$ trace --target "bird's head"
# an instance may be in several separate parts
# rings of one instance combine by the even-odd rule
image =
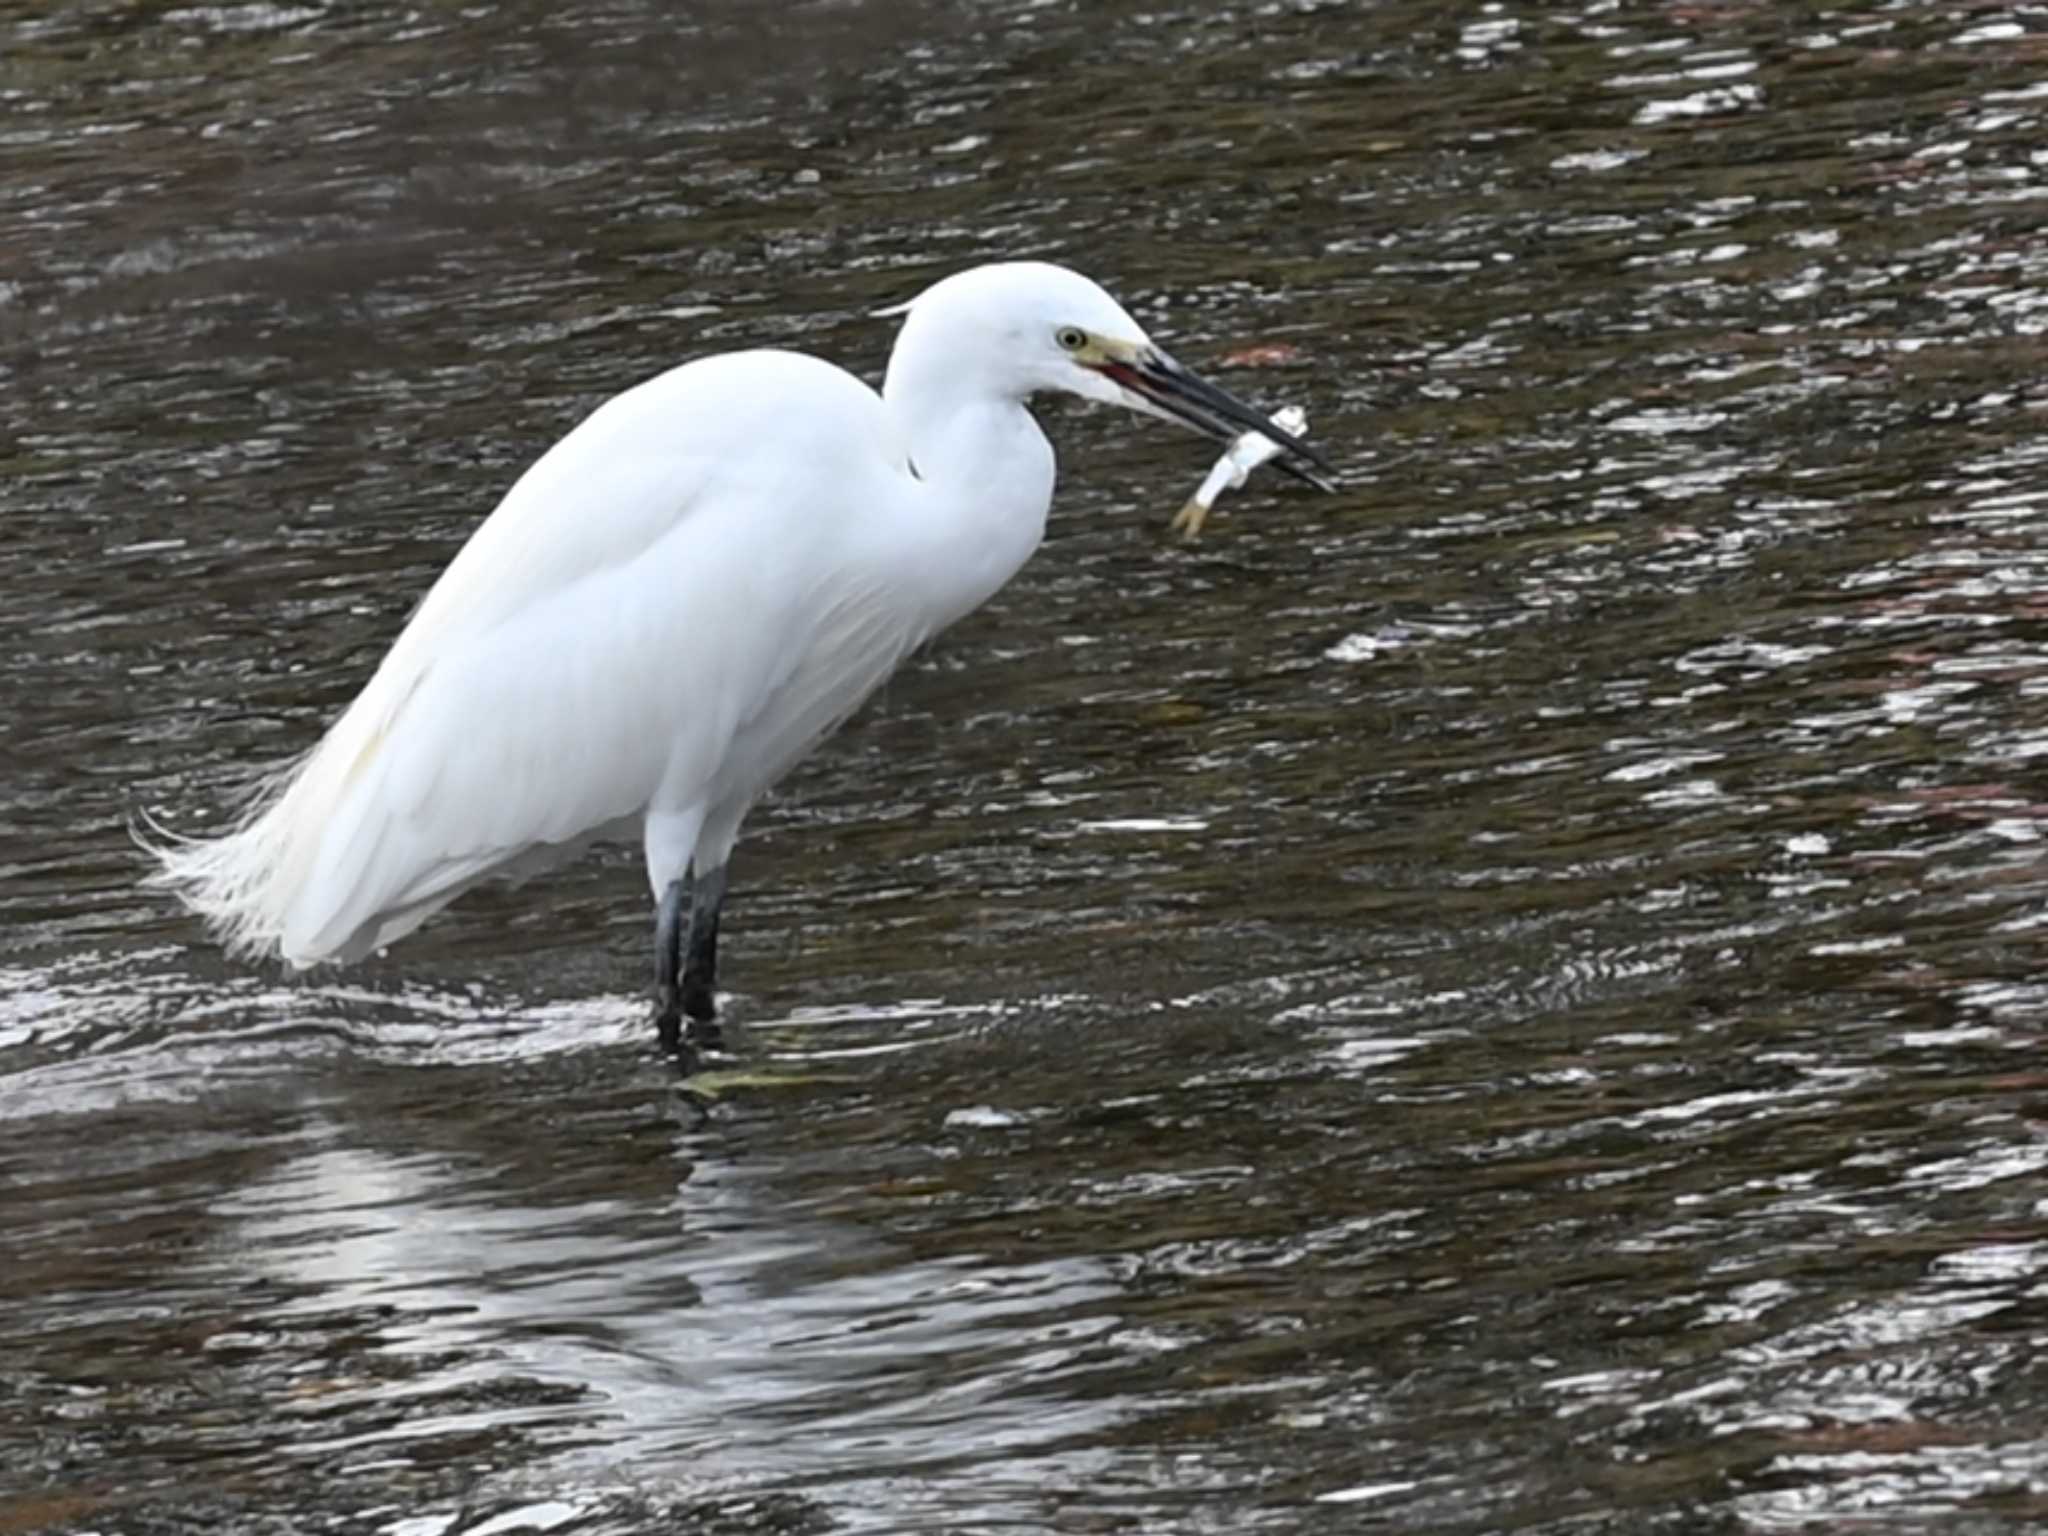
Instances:
[[[1042,262],[1012,262],[975,267],[941,280],[905,305],[881,313],[908,316],[891,365],[892,380],[900,358],[944,354],[952,369],[986,371],[1019,398],[1042,392],[1064,392],[1173,421],[1226,443],[1248,431],[1258,431],[1283,447],[1277,465],[1309,483],[1330,488],[1320,471],[1335,471],[1319,452],[1247,403],[1185,368],[1151,340],[1142,327],[1097,283],[1064,267]]]

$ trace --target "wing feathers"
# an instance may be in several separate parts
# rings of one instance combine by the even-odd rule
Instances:
[[[873,575],[817,546],[844,537],[903,463],[877,396],[835,368],[788,354],[733,354],[678,369],[607,403],[526,472],[438,579],[361,693],[311,753],[267,782],[233,830],[214,841],[160,841],[154,883],[176,889],[239,954],[278,953],[296,966],[355,956],[408,930],[478,879],[576,845],[663,800],[751,782],[748,798],[858,702],[915,640],[890,628]],[[849,586],[821,590],[813,572],[845,567]],[[732,444],[776,446],[728,458]]]

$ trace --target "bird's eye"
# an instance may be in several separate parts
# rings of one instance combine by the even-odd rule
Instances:
[[[1087,339],[1084,331],[1074,327],[1063,327],[1056,332],[1056,341],[1061,348],[1070,352],[1077,352],[1085,346]]]

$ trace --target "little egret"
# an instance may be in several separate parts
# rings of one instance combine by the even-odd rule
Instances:
[[[443,571],[360,693],[309,752],[265,778],[234,827],[215,839],[152,838],[153,884],[176,892],[235,956],[279,956],[292,968],[355,960],[400,938],[484,878],[529,876],[600,840],[639,834],[655,904],[656,1030],[686,1067],[715,1036],[716,945],[729,856],[749,808],[924,642],[986,601],[1041,543],[1054,482],[1054,452],[1025,404],[1033,394],[1057,390],[1171,419],[1225,442],[1254,429],[1280,444],[1281,467],[1319,486],[1328,462],[1297,437],[1177,363],[1096,283],[1053,264],[1022,262],[980,266],[941,280],[893,312],[905,316],[880,395],[841,369],[802,354],[758,349],[693,360],[606,401],[526,471]]]

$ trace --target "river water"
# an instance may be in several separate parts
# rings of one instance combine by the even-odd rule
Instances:
[[[0,1532],[1298,1532],[1997,1531],[2048,1521],[2048,980],[2048,568],[2038,523],[2048,489],[2048,20],[2021,4],[889,4],[69,3],[0,8],[0,701]],[[1164,526],[1211,456],[1165,426],[1049,406],[1064,473],[1048,547],[1010,588],[917,661],[757,814],[735,864],[724,957],[738,1064],[701,1109],[654,1058],[643,997],[648,911],[634,851],[601,852],[540,886],[482,892],[359,969],[296,980],[226,963],[137,879],[133,815],[206,826],[240,774],[311,743],[516,471],[602,397],[689,355],[752,342],[803,345],[878,379],[893,328],[868,313],[967,263],[1011,254],[1061,258],[1104,280],[1175,351],[1267,405],[1299,401],[1346,477],[1336,496],[1257,479],[1185,547]]]

